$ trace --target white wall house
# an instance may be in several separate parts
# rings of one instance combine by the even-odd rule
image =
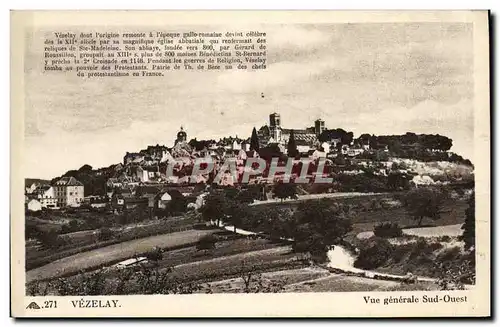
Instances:
[[[56,199],[59,207],[64,207],[68,206],[73,207],[79,206],[83,203],[84,195],[84,185],[73,177],[63,177],[56,182],[53,187]]]
[[[170,201],[172,200],[172,198],[168,192],[163,193],[158,199],[158,208],[163,209],[165,209]]]
[[[56,208],[58,207],[58,203],[57,199],[55,195],[54,187],[51,186],[41,189],[37,196],[38,200],[41,204],[42,207],[47,208]]]
[[[321,146],[323,149],[325,153],[329,153],[330,151],[330,144],[327,142],[323,142],[321,145]]]
[[[234,140],[232,146],[232,150],[241,150],[242,148],[241,144],[238,140]]]

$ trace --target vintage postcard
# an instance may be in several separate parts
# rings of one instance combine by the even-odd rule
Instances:
[[[219,11],[12,11],[11,18],[12,151],[11,156],[11,310],[13,317],[490,317],[490,171],[489,12],[473,11]]]

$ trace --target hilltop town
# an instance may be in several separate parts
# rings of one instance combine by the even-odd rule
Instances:
[[[150,145],[137,152],[124,153],[123,161],[109,167],[94,169],[86,164],[77,170],[69,171],[60,178],[45,182],[36,181],[26,186],[26,208],[32,211],[89,205],[100,208],[109,207],[116,209],[146,205],[158,208],[158,202],[171,197],[163,192],[167,189],[177,191],[184,195],[192,195],[195,190],[202,192],[205,186],[234,187],[246,187],[239,184],[239,179],[243,173],[246,161],[250,158],[262,158],[269,164],[262,173],[251,176],[248,185],[261,185],[262,190],[267,186],[280,182],[286,177],[282,172],[268,177],[269,165],[273,158],[278,158],[280,164],[284,165],[287,158],[294,158],[291,181],[300,173],[300,161],[307,160],[314,165],[321,159],[325,161],[324,176],[333,176],[338,181],[324,190],[332,192],[344,191],[345,187],[338,179],[344,176],[369,176],[372,185],[354,185],[353,191],[384,191],[384,182],[389,189],[396,184],[403,186],[408,182],[429,184],[438,183],[456,165],[424,168],[422,162],[435,161],[455,163],[472,170],[472,163],[449,151],[453,141],[443,136],[407,134],[399,136],[379,136],[364,134],[354,139],[353,133],[338,129],[329,130],[321,118],[313,122],[313,126],[300,129],[283,128],[278,112],[269,115],[269,123],[253,131],[249,138],[225,137],[218,140],[198,140],[194,138],[188,141],[188,135],[182,126],[177,133],[175,143],[170,147],[163,145]],[[192,176],[193,166],[198,158],[207,158],[215,165],[212,171]],[[229,171],[222,171],[228,161],[234,162],[238,170],[238,177]],[[261,192],[260,201],[273,196],[268,192]],[[313,183],[315,171],[309,168],[308,177]],[[420,169],[408,169],[413,163],[420,164]],[[463,176],[457,174],[455,182],[461,180]],[[169,163],[174,171],[168,174]],[[223,178],[213,179],[220,172]]]

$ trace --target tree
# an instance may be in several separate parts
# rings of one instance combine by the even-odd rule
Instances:
[[[244,220],[244,217],[249,216],[248,204],[243,204],[234,200],[230,200],[226,202],[224,218],[225,221],[233,225],[234,231],[236,234],[236,229],[241,226]]]
[[[353,140],[353,134],[352,132],[348,132],[340,128],[336,128],[338,129],[332,129],[323,131],[319,136],[318,139],[321,142],[326,142],[330,141],[334,139],[339,139],[341,140],[341,144],[350,144]]]
[[[340,154],[338,154],[336,158],[334,160],[334,164],[338,166],[343,166],[347,164],[347,162],[344,156]]]
[[[169,203],[168,207],[171,213],[171,214],[176,215],[174,214],[182,213],[186,211],[188,202],[186,198],[179,190],[173,189],[168,191],[169,195],[171,196],[171,200]]]
[[[297,209],[293,217],[293,236],[295,243],[293,247],[295,252],[309,252],[314,256],[322,259],[326,259],[326,252],[330,246],[341,243],[343,239],[352,229],[352,223],[345,213],[342,206],[336,205],[326,199],[308,201],[300,204]]]
[[[78,172],[81,173],[89,173],[93,170],[92,166],[91,166],[87,164],[83,165],[83,166],[79,168]]]
[[[280,183],[275,184],[274,189],[274,191],[275,197],[281,199],[281,201],[288,198],[295,199],[297,198],[297,189],[295,184],[279,182]]]
[[[390,189],[395,190],[399,190],[401,189],[406,190],[410,188],[410,182],[411,176],[405,173],[401,173],[397,171],[395,173],[394,171],[389,173],[387,180],[387,187]],[[391,169],[395,167],[394,164],[391,168]]]
[[[274,207],[270,207],[258,214],[260,221],[259,228],[264,232],[268,234],[271,240],[278,240],[282,238],[290,238],[294,236],[292,230],[293,226],[292,217],[288,209],[281,209]]]
[[[218,226],[220,220],[224,217],[225,211],[225,204],[226,206],[224,195],[218,192],[212,192],[205,197],[203,206],[201,209],[202,216],[205,221],[216,221]]]
[[[41,232],[37,225],[34,221],[26,219],[25,226],[25,240],[32,239],[37,238],[35,239],[40,239],[39,235],[40,237]]]
[[[292,128],[288,142],[287,149],[288,150],[287,155],[290,157],[295,158],[298,154],[297,146],[295,141],[294,132]]]
[[[260,147],[259,146],[259,141],[257,133],[255,126],[252,131],[252,133],[250,143],[250,150],[252,150],[258,152]]]
[[[419,188],[410,191],[403,197],[403,201],[405,204],[408,212],[414,220],[418,220],[418,226],[420,226],[424,218],[429,218],[433,220],[439,220],[443,203],[445,198],[443,193],[437,189],[427,188]]]
[[[465,212],[465,220],[461,228],[463,231],[462,235],[460,236],[460,240],[464,241],[464,248],[467,250],[475,246],[475,194],[473,193],[470,198],[468,202],[469,205]]]
[[[385,222],[377,224],[374,228],[374,235],[378,237],[387,238],[399,237],[403,235],[402,230],[399,226],[398,223],[386,222]]]
[[[260,185],[250,185],[245,189],[240,191],[237,196],[237,200],[242,203],[246,203],[249,204],[254,202],[254,200],[257,200],[261,198],[261,193],[262,193]]]
[[[281,151],[278,145],[276,144],[272,144],[262,148],[258,151],[260,158],[261,158],[267,161],[268,163],[272,161],[273,158],[278,158],[280,162],[281,161],[285,161],[286,157]]]
[[[240,277],[243,281],[243,292],[248,293],[278,293],[284,289],[284,282],[273,282],[265,283],[262,277],[262,274],[258,272],[256,267],[252,266],[248,267],[244,261],[242,261],[240,269]]]
[[[357,139],[360,144],[362,144],[366,145],[370,143],[371,136],[372,135],[364,133],[366,134],[362,134],[357,138],[359,139]]]

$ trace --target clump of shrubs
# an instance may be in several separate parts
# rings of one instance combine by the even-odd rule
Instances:
[[[145,257],[150,261],[159,261],[163,259],[163,251],[161,248],[155,247],[154,248],[146,253],[145,252]]]
[[[370,240],[369,244],[365,247],[361,249],[358,257],[354,263],[354,267],[368,270],[377,268],[384,265],[390,258],[393,251],[393,247],[390,242],[385,239],[376,237]]]
[[[99,231],[98,235],[99,241],[105,241],[109,240],[113,238],[113,232],[110,228],[104,227],[103,227],[99,229]]]
[[[61,227],[61,234],[76,232],[80,230],[81,230],[79,223],[75,220],[71,220],[69,223],[65,224]]]
[[[441,236],[437,238],[437,242],[449,242],[451,241],[451,237],[447,235],[442,235],[444,236]]]
[[[203,236],[198,240],[198,241],[196,245],[197,250],[210,250],[215,248],[217,241],[217,237],[211,234]]]
[[[374,235],[378,237],[387,238],[400,237],[403,235],[402,230],[397,223],[394,223],[389,222],[385,223],[382,223],[375,226],[374,231]]]

